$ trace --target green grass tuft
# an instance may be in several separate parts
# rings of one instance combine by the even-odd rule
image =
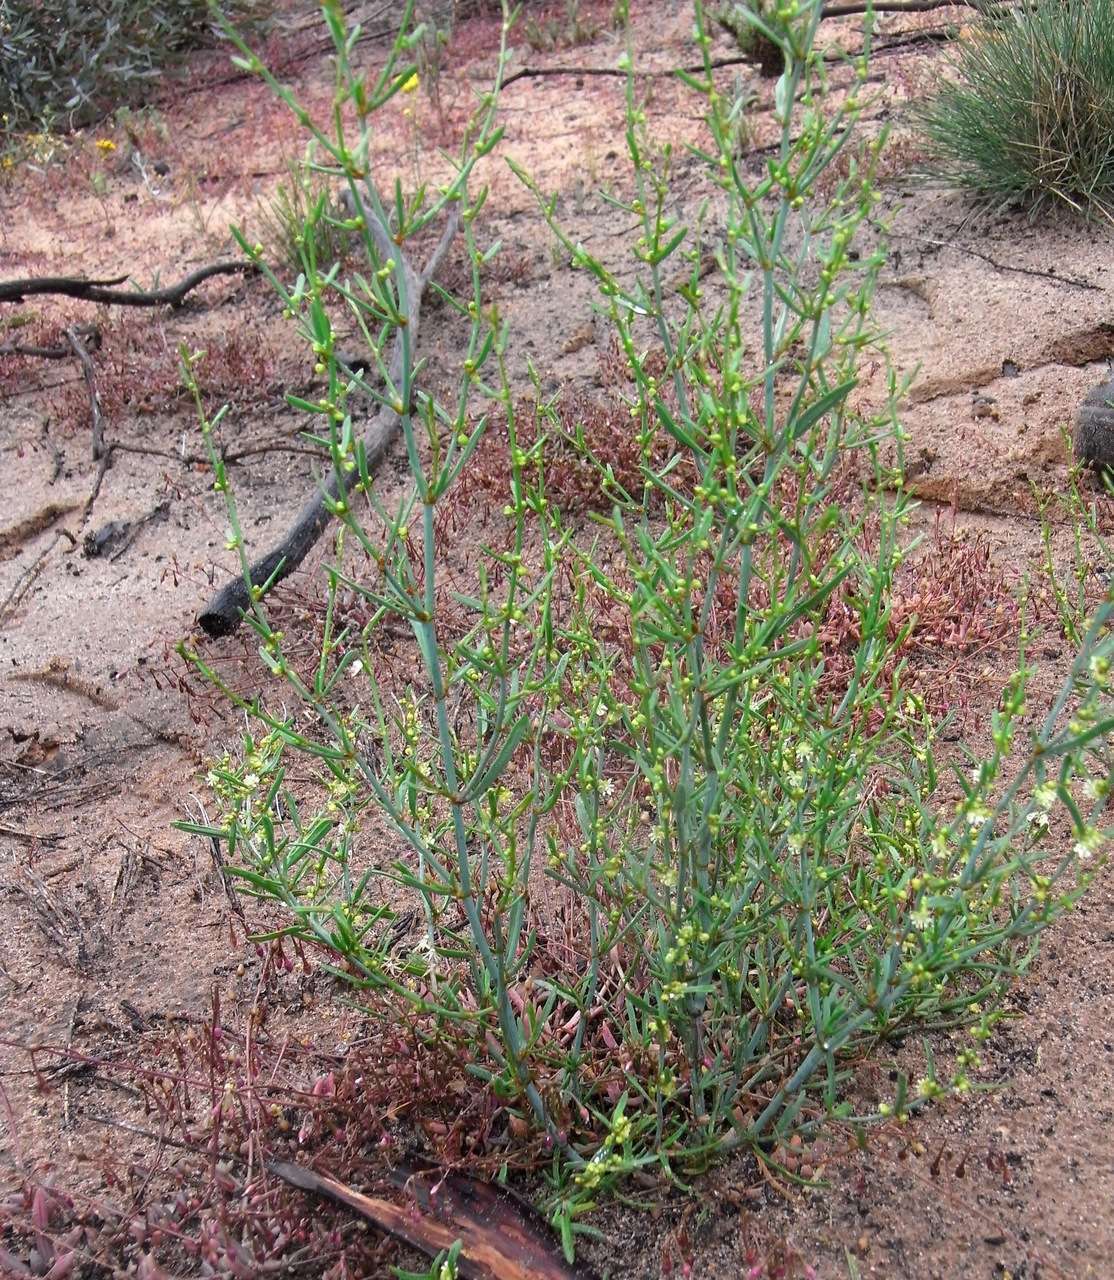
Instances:
[[[346,224],[344,211],[337,202],[337,184],[314,167],[312,152],[304,160],[291,158],[286,161],[287,180],[279,185],[273,197],[260,203],[258,216],[261,238],[268,252],[268,260],[278,266],[299,271],[304,267],[307,253],[312,254],[311,261],[325,269],[337,262],[343,261],[358,240],[358,236]]]
[[[1091,0],[1087,5],[1065,4],[1057,0],[1038,0],[1034,5],[982,20],[950,59],[951,75],[916,115],[931,147],[930,168],[937,176],[994,204],[1020,203],[1035,211],[1052,204],[1065,204],[1080,212],[1111,214],[1114,209],[1114,0]]]

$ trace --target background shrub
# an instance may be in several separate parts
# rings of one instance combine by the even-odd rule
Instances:
[[[932,150],[931,168],[942,178],[997,204],[1020,200],[1035,209],[1051,201],[1110,213],[1114,188],[1114,0],[1096,0],[1084,5],[1039,0],[1035,4],[983,19],[950,59],[951,76],[916,114]]]
[[[213,39],[207,0],[0,0],[0,112],[8,129],[34,128],[43,123],[71,127],[87,124],[121,104],[135,105],[146,97],[162,71],[188,50]],[[223,9],[239,25],[257,26],[270,10],[270,0],[227,0]]]

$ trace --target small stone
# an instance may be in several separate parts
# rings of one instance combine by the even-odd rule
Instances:
[[[1076,415],[1073,445],[1077,460],[1098,470],[1114,469],[1114,381],[1107,381],[1092,389],[1085,398]]]
[[[996,420],[1000,417],[995,398],[982,394],[975,393],[972,399],[972,412],[975,419],[991,418]]]

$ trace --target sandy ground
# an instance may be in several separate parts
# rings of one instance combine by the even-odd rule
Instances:
[[[96,322],[105,336],[95,357],[106,407],[106,439],[122,444],[89,507],[98,468],[91,456],[87,401],[77,362],[0,359],[0,451],[6,481],[0,539],[0,761],[0,1016],[7,1116],[0,1124],[9,1172],[90,1179],[81,1157],[101,1148],[116,1096],[92,1079],[40,1093],[18,1044],[66,1044],[83,1053],[140,1054],[144,1038],[170,1016],[204,1019],[217,989],[227,1008],[252,997],[256,959],[230,929],[230,906],[207,846],[170,826],[197,811],[206,759],[239,725],[172,655],[213,587],[229,571],[224,514],[204,463],[192,408],[175,392],[178,343],[212,351],[211,400],[233,402],[226,437],[233,448],[272,442],[292,451],[253,454],[233,467],[248,540],[269,540],[312,480],[283,391],[310,376],[264,283],[223,276],[204,285],[183,309],[134,312],[44,298],[17,308],[37,328]],[[755,1184],[746,1161],[710,1174],[695,1203],[678,1196],[650,1219],[607,1210],[598,1221],[606,1239],[587,1253],[614,1277],[665,1275],[688,1255],[694,1276],[799,1274],[911,1278],[1109,1276],[1114,1235],[1114,1162],[1109,1143],[1114,1072],[1114,940],[1108,879],[1053,934],[1013,1001],[1024,1016],[997,1036],[984,1078],[1004,1088],[933,1112],[828,1169],[830,1188],[808,1193]],[[893,226],[877,311],[899,369],[920,370],[903,415],[926,530],[941,513],[949,528],[981,532],[1015,578],[1040,562],[1035,493],[1061,492],[1066,478],[1063,430],[1114,354],[1110,231],[1101,225],[977,216],[960,199],[912,185],[900,168],[887,176],[883,204]],[[297,144],[296,130],[258,87],[241,79],[173,97],[135,125],[146,171],[132,165],[126,137],[106,156],[86,142],[61,163],[18,173],[1,191],[0,276],[79,274],[168,281],[229,252],[227,223],[251,218]],[[517,82],[505,94],[506,151],[555,192],[569,233],[618,263],[628,220],[597,193],[624,189],[620,80],[558,77]],[[493,187],[484,234],[504,241],[496,298],[514,330],[521,372],[528,355],[551,387],[594,388],[606,334],[590,320],[587,283],[564,268],[523,189],[494,157],[483,174]],[[647,66],[673,65],[689,22],[680,5],[633,6]],[[490,60],[490,24],[464,23],[443,92],[449,119]],[[433,107],[415,97],[416,119],[398,118],[393,155],[435,173]],[[903,84],[922,76],[934,53],[918,48],[883,59],[879,117],[894,114]],[[699,126],[680,90],[663,82],[649,106],[654,129],[682,140]],[[613,65],[620,47],[606,30],[586,48],[530,57],[531,63]],[[1011,656],[1000,652],[973,659],[976,705],[992,706]],[[249,687],[254,676],[240,640],[212,642],[205,653]],[[323,59],[306,58],[289,76],[318,108],[329,92]],[[84,540],[114,521],[140,522],[131,543],[92,557]],[[1046,618],[1040,687],[1052,688],[1070,655]],[[444,310],[430,310],[425,338],[432,363],[452,350],[454,323]],[[340,1039],[348,1013],[323,1011],[317,1025]],[[103,198],[89,184],[97,166],[107,178]]]

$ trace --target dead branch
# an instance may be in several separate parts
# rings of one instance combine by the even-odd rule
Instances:
[[[653,70],[629,70],[611,67],[522,67],[505,78],[503,89],[522,79],[566,76],[627,78],[631,74],[640,79],[669,78],[682,73],[695,76],[705,72],[704,63]],[[825,6],[821,12],[821,18],[835,18],[863,14],[870,10],[875,13],[917,13],[949,8],[971,8],[983,14],[987,12],[986,0],[890,0],[872,4],[864,0],[849,0],[849,3],[836,3]],[[762,56],[755,54],[740,54],[711,60],[709,66],[713,70],[742,65],[763,66]],[[1012,0],[1002,0],[1001,4],[994,6],[994,11],[1012,7]],[[937,33],[914,33],[917,39],[939,38]]]
[[[254,79],[254,73],[249,71],[237,71],[215,77],[191,77],[188,83],[176,84],[171,96],[155,99],[153,105],[163,108],[170,102],[178,103],[185,97],[191,97],[199,94],[210,95],[218,89]],[[346,8],[350,31],[356,20],[361,26],[360,34],[349,46],[353,49],[369,43],[392,41],[397,34],[397,25],[393,20],[382,28],[372,27],[371,23],[391,12],[391,0],[378,10],[361,17],[359,6]],[[335,47],[331,39],[314,42],[281,58],[273,67],[275,74],[284,76],[310,59],[335,52]],[[289,27],[289,35],[296,36],[317,25],[317,16],[300,26]],[[226,123],[219,132],[226,133],[233,131]]]
[[[327,503],[336,501],[341,491],[341,479],[335,468],[305,502],[284,538],[269,552],[250,565],[249,582],[242,575],[230,580],[212,599],[196,621],[209,636],[227,636],[237,629],[251,602],[249,588],[279,582],[299,566],[329,522],[330,516]],[[402,262],[412,303],[406,330],[413,349],[417,349],[421,305],[425,289],[441,262],[458,229],[460,212],[454,210],[430,259],[420,274],[415,273],[404,256]],[[383,406],[364,432],[364,448],[369,472],[378,465],[390,447],[401,425],[401,416],[388,406]],[[389,369],[389,380],[396,385],[402,376],[403,350],[401,334],[396,334]]]
[[[97,471],[91,491],[82,509],[82,524],[87,522],[100,492],[107,472],[111,467],[116,449],[116,445],[114,441],[105,448],[100,459]]]
[[[27,296],[48,294],[65,296],[81,300],[107,304],[149,307],[168,305],[172,307],[180,306],[186,295],[205,280],[218,275],[241,273],[254,273],[257,269],[253,263],[228,261],[212,264],[198,269],[173,286],[153,291],[124,290],[113,287],[127,280],[127,275],[104,281],[94,281],[71,277],[48,277],[0,282],[0,302],[23,302]]]
[[[40,833],[27,831],[10,825],[6,823],[0,822],[0,832],[8,837],[32,844],[36,842],[51,843],[58,841],[61,837],[58,833]]]
[[[1089,281],[1060,274],[1056,272],[1002,263],[977,249],[954,240],[941,240],[910,235],[904,235],[897,238],[916,241],[940,249],[951,249],[983,261],[998,272],[1019,274],[1038,279],[1042,279],[1081,290],[1103,292],[1104,288]]]
[[[103,435],[104,425],[99,398],[96,390],[94,365],[90,356],[78,335],[77,328],[72,326],[66,330],[66,336],[73,352],[81,363],[90,401],[92,432],[91,439],[92,457],[94,461],[99,460],[105,453]]]
[[[871,10],[876,13],[916,13],[933,11],[943,8],[970,8],[985,12],[987,7],[985,0],[886,0],[882,3],[870,4],[863,0],[853,0],[853,2],[824,5],[821,14],[822,18],[832,18],[859,15]],[[996,8],[1004,7],[998,4]]]
[[[320,449],[293,444],[283,436],[239,448],[222,447],[220,451],[221,462],[232,463],[250,457],[264,454],[281,453],[320,458]],[[120,452],[163,458],[187,465],[210,465],[209,455],[158,449],[153,447],[134,445],[116,441],[110,447]]]

